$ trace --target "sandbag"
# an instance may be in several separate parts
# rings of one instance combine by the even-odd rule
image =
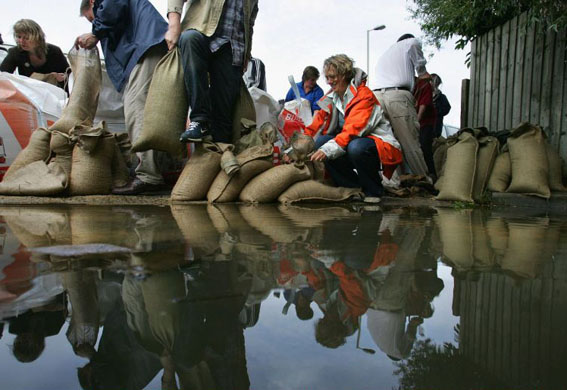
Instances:
[[[567,191],[567,188],[563,185],[563,181],[561,165],[562,165],[561,157],[557,151],[548,143],[546,147],[547,151],[547,155],[549,170],[549,186],[552,191],[560,191],[562,192]]]
[[[449,147],[447,151],[446,165],[443,174],[439,188],[440,192],[435,199],[442,200],[473,202],[472,194],[476,168],[476,159],[478,147],[478,142],[474,135],[466,131],[464,131],[459,134],[457,143]]]
[[[28,145],[22,150],[18,154],[4,176],[4,181],[10,180],[10,177],[20,168],[27,165],[32,162],[37,161],[46,161],[50,154],[50,146],[51,132],[43,128],[39,128],[32,132]]]
[[[46,74],[34,72],[30,75],[30,78],[48,83],[52,85],[57,86],[59,85],[56,75],[52,73],[48,73]]]
[[[499,145],[498,141],[495,137],[485,136],[478,139],[479,145],[476,162],[475,178],[473,188],[473,197],[475,201],[481,200],[494,165],[497,156],[499,151]]]
[[[487,184],[487,189],[493,192],[506,192],[511,180],[511,166],[510,155],[508,151],[506,151],[501,153],[496,157],[494,165]]]
[[[91,125],[96,113],[102,77],[101,64],[97,47],[89,50],[83,49],[73,49],[69,52],[68,56],[71,66],[74,79],[74,83],[69,100],[60,117],[49,129],[52,130],[67,133],[75,126],[82,123],[86,125]]]
[[[129,182],[130,174],[128,166],[123,154],[118,146],[115,141],[114,146],[114,150],[111,165],[112,184],[112,188],[116,188],[125,186]]]
[[[510,185],[506,192],[519,193],[536,196],[548,199],[550,197],[548,160],[546,154],[547,151],[546,144],[542,130],[537,126],[528,123],[524,123],[512,131],[508,140],[510,155],[512,176]]]
[[[66,189],[68,177],[66,173],[61,167],[53,165],[48,165],[42,161],[35,161],[17,170],[11,177],[9,181],[0,182],[0,194],[9,195],[46,196],[60,194]]]
[[[445,138],[436,138],[433,142],[433,157],[435,170],[439,178],[443,175],[443,170],[445,165],[447,154],[447,149],[450,147]]]
[[[329,202],[336,202],[345,201],[354,197],[363,197],[363,191],[359,188],[355,188],[333,187],[314,180],[306,180],[293,184],[278,197],[278,201],[281,203],[292,203],[304,201]]]
[[[247,202],[267,203],[276,201],[280,194],[293,184],[299,181],[310,179],[311,175],[309,170],[306,165],[298,166],[291,164],[276,166],[262,173],[251,180],[243,189],[240,194],[240,200]]]
[[[213,143],[206,142],[196,145],[194,154],[190,158],[186,164],[177,182],[172,191],[171,196],[172,201],[187,201],[204,200],[211,185],[221,169],[220,164],[221,155],[229,144]]]
[[[230,176],[222,170],[218,174],[211,185],[207,195],[208,202],[229,202],[237,200],[241,190],[252,178],[272,167],[271,156],[272,158],[272,148],[270,144],[265,146],[255,146],[245,150],[241,153],[237,155],[236,159],[240,166],[240,170],[235,175]]]
[[[186,146],[178,140],[185,129],[188,111],[188,101],[184,81],[184,75],[179,48],[176,47],[165,55],[156,66],[148,93],[144,111],[143,129],[138,139],[134,140],[132,147],[132,152],[140,152],[152,149],[166,152],[179,158],[186,154]]]
[[[96,149],[89,153],[77,144],[74,148],[72,158],[72,164],[70,180],[70,195],[102,195],[110,193],[112,186],[112,173],[111,168],[112,162],[115,152],[116,142],[112,135],[101,136],[97,144]]]

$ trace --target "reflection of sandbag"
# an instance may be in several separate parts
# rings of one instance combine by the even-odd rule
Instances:
[[[309,169],[304,165],[300,167],[291,164],[287,165],[282,165],[274,167],[262,173],[251,180],[240,193],[240,200],[247,202],[252,202],[265,203],[274,202],[278,196],[296,182],[309,179],[311,176]]]
[[[474,210],[471,216],[472,220],[473,247],[474,265],[474,269],[485,270],[493,268],[495,261],[494,253],[490,245],[490,238],[488,234],[488,230],[486,224],[486,220],[483,214],[480,210]]]
[[[209,214],[205,205],[171,205],[171,211],[188,245],[194,250],[197,257],[204,255],[210,255],[216,252],[219,247],[219,233],[210,219]]]
[[[436,199],[440,200],[444,200],[473,202],[472,193],[476,167],[476,158],[478,147],[478,142],[473,134],[466,132],[462,132],[458,137],[458,142],[448,148],[447,153],[446,165],[444,171],[441,182],[440,192]]]
[[[15,159],[7,171],[4,176],[4,181],[9,180],[12,175],[20,168],[27,165],[32,162],[37,161],[46,161],[50,153],[50,146],[49,146],[51,135],[49,131],[43,128],[39,128],[32,132],[28,145],[23,150],[19,152]]]
[[[498,141],[495,137],[487,136],[479,138],[479,145],[476,163],[475,177],[473,189],[473,197],[476,201],[481,200],[482,196],[484,193],[488,180],[493,168],[495,160],[498,154],[499,145]]]
[[[211,185],[217,175],[221,169],[220,165],[220,161],[222,153],[226,148],[228,144],[203,143],[196,146],[195,151],[186,164],[178,180],[171,193],[171,199],[174,201],[188,201],[201,200],[205,199]]]
[[[143,131],[133,144],[132,151],[140,152],[152,149],[167,152],[174,156],[183,156],[186,151],[185,145],[179,142],[180,134],[184,131],[188,112],[188,102],[184,82],[183,84],[184,74],[178,47],[165,55],[156,66],[149,90],[145,106]]]
[[[360,217],[360,213],[346,207],[336,206],[302,205],[300,206],[283,204],[278,206],[279,211],[293,222],[295,226],[302,227],[314,228],[322,226],[324,222],[335,220],[340,220]]]
[[[116,216],[108,212],[108,209],[100,206],[88,206],[82,205],[80,206],[72,207],[70,211],[70,222],[73,245],[78,245],[96,243],[103,243],[124,246],[125,238],[131,233],[131,229],[126,225],[127,219],[123,218],[120,224],[112,223],[112,219]]]
[[[11,195],[46,196],[60,194],[67,188],[67,174],[60,167],[52,165],[48,166],[42,161],[35,161],[21,168],[12,175],[9,180],[0,182],[0,194]]]
[[[491,247],[497,256],[503,256],[505,253],[508,246],[508,241],[509,235],[507,223],[501,218],[489,218],[486,223],[486,227]]]
[[[272,167],[271,156],[272,158],[272,148],[270,144],[265,146],[256,146],[245,150],[236,157],[237,160],[240,165],[240,170],[232,176],[227,175],[223,170],[220,171],[211,185],[207,195],[208,202],[230,202],[236,200],[242,189],[252,178]]]
[[[88,125],[92,124],[97,108],[102,76],[101,69],[101,65],[98,50],[95,48],[90,50],[82,49],[72,49],[68,56],[75,80],[67,106],[63,110],[61,118],[54,123],[49,129],[58,131],[63,133],[67,133],[75,126],[81,123]]]
[[[237,238],[237,241],[241,243],[259,245],[270,245],[272,240],[250,225],[250,224],[243,216],[238,205],[234,204],[217,204],[213,205],[209,205],[207,208],[212,221],[217,230],[220,234],[229,233]]]
[[[99,195],[109,194],[112,186],[112,162],[116,149],[116,145],[115,138],[110,134],[105,136],[97,137],[99,139],[95,149],[89,153],[87,152],[77,144],[73,150],[72,165],[70,180],[70,195]]]
[[[511,166],[510,155],[508,151],[501,153],[496,157],[494,165],[487,184],[487,189],[493,192],[505,192],[510,184],[511,178]]]
[[[28,207],[26,208],[11,208],[0,211],[9,227],[21,243],[29,248],[57,245],[71,244],[71,233],[67,211],[58,209],[39,207]]]
[[[290,243],[303,240],[305,233],[304,229],[300,229],[297,227],[279,211],[275,205],[243,205],[238,208],[242,216],[250,225],[270,238],[277,243]]]
[[[546,237],[549,226],[549,222],[546,218],[538,222],[530,221],[521,222],[517,221],[508,221],[509,235],[508,247],[504,256],[501,261],[501,268],[512,272],[520,277],[529,278],[534,278],[538,276],[541,270],[542,264],[552,259],[545,250],[546,246]]]
[[[355,188],[333,187],[324,184],[314,180],[306,180],[293,184],[278,197],[278,201],[282,203],[292,203],[304,201],[327,202],[338,202],[345,201],[353,197],[362,197],[363,194],[360,188]]]
[[[510,185],[506,192],[521,193],[547,198],[550,198],[549,179],[549,172],[548,161],[546,155],[547,149],[542,129],[528,123],[524,123],[512,131],[508,140],[511,161],[512,177]]]
[[[549,144],[546,145],[548,163],[549,169],[549,186],[552,191],[560,191],[562,192],[567,191],[567,188],[563,185],[562,178],[562,172],[561,167],[562,163],[561,161],[561,157],[555,149]]]
[[[100,316],[98,304],[97,284],[97,271],[87,270],[67,272],[62,274],[62,284],[67,292],[72,309],[71,319],[66,334],[69,341],[74,348],[87,345],[93,348],[97,342],[99,327]]]
[[[460,271],[471,269],[474,263],[473,252],[473,237],[471,221],[471,216],[472,210],[458,210],[438,209],[435,218],[437,227],[438,227],[441,241],[443,245],[443,255]]]

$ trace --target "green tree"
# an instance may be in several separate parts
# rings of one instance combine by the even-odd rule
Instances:
[[[563,0],[474,0],[470,1],[454,0],[414,0],[409,9],[413,17],[417,20],[425,34],[427,43],[432,44],[439,48],[442,42],[453,37],[459,37],[455,48],[462,49],[470,41],[527,10],[530,22],[538,22],[549,29],[558,30],[567,27],[567,1]]]

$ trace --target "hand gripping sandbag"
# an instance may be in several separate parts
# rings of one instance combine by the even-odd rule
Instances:
[[[68,102],[63,111],[61,118],[52,125],[49,129],[64,133],[68,133],[75,126],[81,123],[91,125],[95,116],[98,104],[102,75],[101,70],[101,66],[98,49],[94,48],[89,50],[83,49],[73,49],[69,52],[68,57],[71,64],[74,80],[73,88]]]
[[[180,157],[186,154],[186,146],[179,141],[180,134],[184,131],[187,119],[188,109],[188,101],[184,81],[184,74],[179,49],[175,48],[167,53],[156,66],[148,93],[144,111],[143,131],[137,139],[133,141],[132,152],[140,152],[152,149],[166,152],[174,156]]]
[[[20,151],[12,164],[11,164],[4,177],[3,181],[9,181],[10,179],[17,170],[35,161],[46,161],[50,154],[50,145],[51,133],[47,130],[43,128],[39,128],[32,133],[28,144],[24,149]]]
[[[512,131],[507,141],[509,147],[511,163],[512,177],[510,185],[506,192],[519,193],[538,196],[546,199],[550,197],[549,178],[549,169],[547,155],[546,142],[542,130],[537,126],[528,123],[524,123]]]

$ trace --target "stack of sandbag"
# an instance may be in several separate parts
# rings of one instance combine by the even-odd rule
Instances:
[[[67,189],[71,172],[73,145],[70,134],[72,130],[78,126],[91,127],[96,112],[101,81],[101,66],[98,50],[72,49],[68,56],[72,68],[75,81],[74,87],[60,119],[47,129],[38,129],[32,133],[29,144],[20,153],[6,174],[3,181],[0,185],[0,193],[10,195],[32,195],[43,196],[60,194]]]
[[[463,129],[447,140],[446,145],[439,146],[436,150],[438,163],[440,176],[434,187],[440,191],[436,199],[443,200],[471,202],[480,201],[483,195],[499,149],[498,139],[488,135],[485,128],[478,129]],[[446,157],[442,156],[446,153]]]
[[[492,192],[510,192],[536,196],[548,199],[551,195],[551,191],[567,191],[562,182],[561,158],[555,149],[546,142],[545,135],[540,127],[528,123],[524,123],[510,132],[506,146],[497,158],[494,168],[490,176],[488,187]]]

